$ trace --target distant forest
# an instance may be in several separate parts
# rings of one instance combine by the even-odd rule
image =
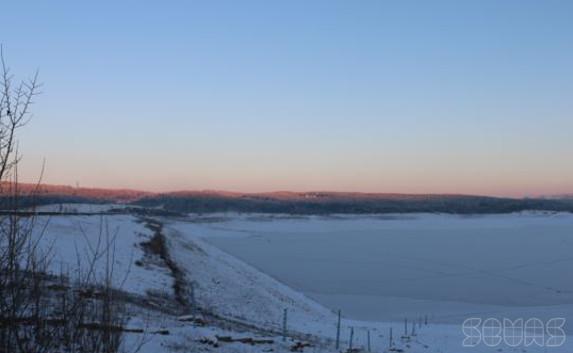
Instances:
[[[269,197],[251,197],[233,198],[222,196],[179,196],[161,195],[159,196],[145,197],[133,203],[137,205],[148,207],[158,207],[162,206],[165,210],[177,212],[209,213],[214,212],[258,212],[263,213],[310,214],[349,214],[388,213],[418,213],[422,212],[437,213],[470,214],[501,213],[507,213],[530,210],[559,211],[573,212],[573,200],[567,199],[552,200],[544,199],[517,199],[471,196],[463,196],[407,197],[403,198],[382,196],[374,198],[348,197],[328,197],[313,199],[281,199]]]
[[[51,204],[78,203],[114,203],[160,209],[172,213],[246,212],[298,214],[308,215],[315,214],[355,214],[378,213],[412,213],[417,212],[465,214],[508,213],[528,210],[573,212],[573,197],[551,198],[526,198],[522,199],[461,195],[425,195],[391,194],[324,192],[237,193],[210,191],[166,193],[152,193],[128,190],[90,189],[43,185],[34,187],[22,185],[22,196],[18,201],[18,205],[14,205],[10,197],[0,195],[0,207],[5,210]]]

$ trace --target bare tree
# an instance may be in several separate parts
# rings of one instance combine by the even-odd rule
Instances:
[[[39,94],[38,72],[37,71],[31,79],[14,83],[14,78],[9,68],[6,63],[2,46],[0,46],[0,57],[2,69],[0,104],[0,181],[4,182],[6,177],[18,161],[19,157],[15,151],[16,141],[16,132],[28,122],[30,115],[30,108],[33,103],[33,98]]]
[[[99,235],[82,265],[78,260],[78,270],[75,279],[62,270],[57,274],[51,272],[52,249],[41,242],[46,227],[36,223],[34,212],[21,214],[21,195],[18,185],[18,163],[20,159],[17,148],[17,131],[27,124],[31,116],[30,109],[39,88],[37,73],[29,80],[16,83],[6,63],[3,51],[0,46],[1,75],[0,80],[0,197],[6,210],[0,218],[0,353],[116,353],[120,350],[123,327],[126,321],[125,306],[118,298],[117,292],[113,287],[115,255],[115,238],[102,223]],[[96,265],[102,258],[105,262],[103,275],[97,276]]]
[[[24,340],[17,327],[25,323],[21,316],[23,314],[39,315],[39,307],[32,313],[31,305],[35,302],[33,297],[37,288],[30,282],[39,279],[34,275],[29,275],[37,269],[41,262],[31,236],[31,228],[32,222],[23,222],[17,214],[13,213],[0,219],[0,335],[1,351],[8,351],[15,348],[23,348]],[[33,97],[38,93],[37,74],[30,81],[24,81],[14,84],[14,79],[5,61],[3,49],[0,45],[0,61],[2,71],[0,86],[0,189],[4,205],[13,210],[18,208],[19,191],[17,187],[17,164],[19,159],[16,147],[16,132],[27,123],[29,115],[29,109],[33,102]],[[41,304],[36,299],[35,304]]]

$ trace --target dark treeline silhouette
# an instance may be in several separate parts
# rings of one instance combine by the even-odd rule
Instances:
[[[465,214],[508,213],[531,210],[573,212],[573,198],[526,198],[522,199],[463,195],[429,195],[316,192],[237,193],[210,191],[196,192],[159,193],[155,194],[135,191],[95,189],[53,189],[44,186],[44,192],[29,195],[21,194],[19,207],[30,207],[49,204],[80,203],[119,203],[152,208],[161,208],[166,211],[174,213],[252,212],[263,213],[312,214],[356,214],[379,213],[415,213],[419,212]],[[7,210],[10,206],[10,198],[0,195],[0,209]]]
[[[327,193],[317,194],[311,193],[314,196],[286,198],[282,197],[245,195],[241,197],[232,197],[213,194],[177,195],[164,195],[146,196],[134,202],[134,204],[147,207],[156,207],[161,206],[166,210],[176,212],[195,212],[199,213],[220,212],[250,212],[273,213],[302,214],[357,214],[380,213],[417,213],[421,212],[440,213],[468,214],[505,213],[533,210],[573,212],[573,201],[569,199],[516,199],[474,196],[440,195],[370,195]]]

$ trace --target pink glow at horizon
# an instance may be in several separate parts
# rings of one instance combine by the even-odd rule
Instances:
[[[94,170],[80,168],[61,173],[62,169],[57,172],[48,163],[42,183],[50,184],[117,189],[121,188],[157,192],[164,192],[194,190],[210,190],[240,192],[259,192],[292,191],[298,192],[313,191],[325,191],[416,194],[461,194],[490,196],[521,197],[549,196],[573,194],[573,182],[564,178],[555,178],[541,173],[532,179],[531,173],[528,179],[517,179],[515,174],[508,172],[503,174],[471,172],[443,175],[434,170],[407,172],[397,170],[385,172],[381,171],[378,175],[355,173],[321,173],[309,170],[300,173],[277,170],[273,171],[253,173],[248,170],[211,170],[206,168],[201,171],[195,170],[184,174],[181,170],[174,170],[170,173],[147,175],[143,173],[141,177],[133,177],[125,168],[108,166],[99,168],[102,174],[92,175],[81,170]],[[35,178],[23,178],[28,182],[36,182]],[[170,170],[167,166],[161,170]]]
[[[46,159],[44,183],[160,191],[212,189],[251,192],[282,190],[304,191],[315,190],[408,193],[448,193],[522,197],[527,196],[573,194],[573,20],[573,1],[510,0],[389,2],[385,1],[185,1],[166,6],[162,2],[80,1],[51,2],[6,1],[4,13],[25,14],[27,26],[22,27],[20,16],[5,16],[0,25],[7,60],[17,78],[25,78],[39,66],[43,87],[33,106],[34,117],[19,136],[19,152],[25,157],[19,170],[24,181],[35,181]]]

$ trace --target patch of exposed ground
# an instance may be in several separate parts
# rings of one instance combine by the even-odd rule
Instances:
[[[145,227],[154,232],[150,239],[141,243],[140,244],[146,255],[157,258],[160,260],[162,266],[166,267],[169,271],[173,281],[172,287],[176,302],[186,308],[190,307],[189,298],[189,294],[187,288],[185,276],[184,272],[179,267],[176,262],[172,259],[168,251],[167,240],[163,232],[163,223],[155,219],[145,218],[141,221],[145,222]]]

